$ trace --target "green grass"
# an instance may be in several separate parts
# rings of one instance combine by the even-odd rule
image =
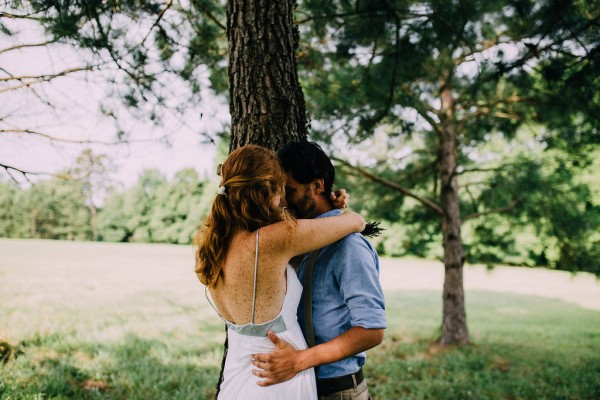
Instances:
[[[437,302],[437,295],[423,291],[387,296],[388,310],[395,310],[398,314],[390,319],[390,324],[384,344],[370,354],[366,370],[374,397],[378,399],[600,399],[600,312],[583,309],[561,301],[529,296],[483,292],[469,292],[467,299],[468,320],[473,344],[462,348],[441,349],[432,340],[437,336],[440,311]]]
[[[191,248],[183,246],[133,245],[40,241],[0,240],[0,339],[12,346],[12,354],[0,371],[0,399],[211,399],[218,376],[222,352],[223,328],[204,298],[204,293],[193,272]],[[402,290],[386,292],[388,327],[384,344],[369,352],[366,370],[372,399],[600,399],[600,310],[581,307],[570,302],[527,295],[474,290],[467,290],[467,316],[473,344],[467,347],[442,349],[433,344],[439,333],[441,314],[439,290]],[[386,263],[383,268],[400,268],[401,259]],[[565,286],[573,280],[565,274]]]

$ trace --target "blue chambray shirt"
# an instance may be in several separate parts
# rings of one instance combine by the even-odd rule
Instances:
[[[321,249],[313,270],[313,321],[316,345],[333,339],[353,327],[376,329],[386,328],[385,306],[383,292],[379,279],[379,262],[377,253],[370,243],[360,234],[356,233],[348,236],[333,244]],[[366,353],[362,352],[354,356],[332,363],[320,366],[317,370],[317,379],[323,379],[337,377],[357,372],[366,361]],[[300,326],[305,334],[304,308],[303,304],[304,296],[302,296],[297,313]],[[303,283],[306,266],[310,255],[306,254],[297,270],[298,278]],[[340,215],[342,210],[335,209],[320,215],[318,218]]]

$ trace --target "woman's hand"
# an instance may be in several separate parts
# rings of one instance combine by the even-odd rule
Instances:
[[[340,209],[344,209],[348,207],[350,198],[350,196],[346,191],[345,189],[340,189],[335,192],[331,192],[330,197],[331,200],[333,204],[334,208]]]

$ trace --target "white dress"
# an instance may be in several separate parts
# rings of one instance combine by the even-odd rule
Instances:
[[[253,375],[252,371],[257,368],[251,364],[252,355],[258,353],[271,353],[275,348],[274,344],[267,338],[267,331],[272,330],[282,339],[293,345],[297,349],[306,349],[307,345],[297,320],[297,309],[302,291],[302,286],[293,268],[288,264],[287,269],[287,288],[280,314],[272,320],[261,324],[249,323],[245,325],[236,325],[224,319],[215,307],[215,310],[228,326],[228,350],[218,399],[227,400],[249,399],[254,400],[306,400],[317,399],[316,381],[313,367],[301,372],[289,381],[266,387],[257,386],[257,382],[265,379]],[[255,260],[254,290],[256,293],[256,275],[257,263]],[[257,232],[256,259],[258,259],[258,230]],[[252,322],[254,319],[254,292],[252,310]]]

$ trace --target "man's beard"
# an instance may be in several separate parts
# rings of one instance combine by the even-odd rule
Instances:
[[[293,204],[289,202],[287,203],[288,208],[293,214],[297,218],[314,218],[316,215],[316,211],[317,205],[312,194],[311,194],[310,190],[306,190],[304,196],[297,204]]]

